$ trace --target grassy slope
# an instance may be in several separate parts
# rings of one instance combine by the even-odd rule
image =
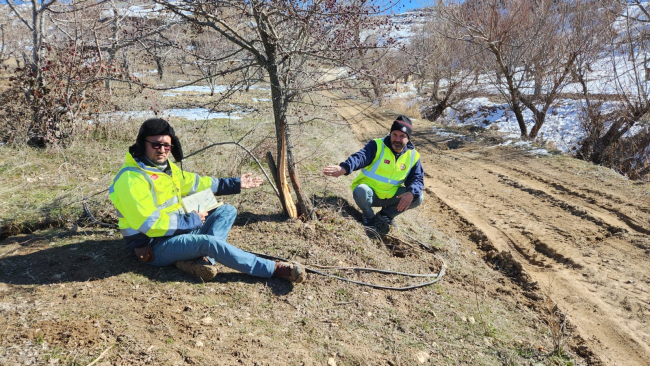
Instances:
[[[309,110],[310,115],[322,118],[296,128],[302,183],[316,206],[318,219],[310,222],[286,221],[279,213],[279,205],[269,186],[224,199],[238,208],[240,215],[228,241],[248,250],[281,256],[312,265],[359,266],[423,273],[438,272],[444,259],[449,273],[439,284],[408,292],[376,290],[312,274],[309,282],[294,287],[277,280],[259,280],[224,269],[213,283],[199,283],[174,268],[154,268],[139,264],[129,255],[115,230],[82,225],[80,199],[106,189],[141,121],[121,122],[110,140],[79,140],[66,150],[38,150],[1,146],[0,216],[6,229],[9,223],[34,223],[50,217],[65,226],[10,237],[0,243],[0,365],[16,362],[87,364],[102,354],[104,364],[325,364],[331,359],[339,365],[370,364],[549,364],[558,360],[545,351],[551,344],[550,335],[539,314],[530,309],[507,278],[491,269],[456,237],[444,234],[436,228],[434,218],[422,217],[417,210],[405,214],[398,222],[424,242],[440,248],[436,255],[393,239],[371,241],[361,229],[349,189],[350,176],[337,180],[323,178],[319,172],[323,165],[339,162],[362,146],[345,126],[323,122],[336,120],[330,111]],[[257,167],[242,151],[228,146],[213,149],[183,165],[187,171],[218,176],[234,176]],[[209,143],[229,140],[227,120],[205,122],[175,121],[187,153]],[[259,111],[231,125],[235,138],[244,134],[248,125],[259,124],[257,131],[245,141],[260,155],[275,146],[267,103],[253,105]],[[420,281],[394,277],[345,271],[329,271],[355,279],[396,286]],[[91,197],[90,208],[101,219],[110,220],[111,208],[105,193]],[[159,103],[175,104],[175,100],[160,99]]]

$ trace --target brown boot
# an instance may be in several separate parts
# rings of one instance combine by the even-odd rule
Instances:
[[[275,262],[275,269],[272,277],[282,278],[291,282],[298,283],[304,282],[306,280],[307,274],[305,270],[301,265],[292,263],[282,262]]]
[[[202,257],[197,259],[192,260],[180,261],[175,262],[175,266],[179,269],[192,275],[195,277],[199,278],[205,282],[211,281],[216,276],[218,272],[216,267],[205,257]]]

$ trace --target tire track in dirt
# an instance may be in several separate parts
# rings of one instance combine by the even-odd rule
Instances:
[[[457,150],[440,150],[435,142],[441,140],[428,131],[418,130],[412,138],[421,155],[427,175],[425,182],[431,216],[447,212],[444,224],[465,235],[485,252],[485,259],[517,280],[525,293],[533,286],[550,287],[552,297],[572,323],[590,351],[608,365],[650,364],[650,333],[648,325],[650,313],[650,279],[647,266],[650,250],[648,203],[643,196],[619,190],[615,184],[598,186],[585,181],[587,176],[576,176],[571,169],[551,164],[549,159],[536,159],[518,151],[473,146]],[[383,115],[374,110],[373,106],[357,101],[347,102],[338,106],[340,116],[349,121],[358,139],[363,142],[385,135],[389,130],[392,116]],[[528,296],[540,298],[540,293]]]
[[[435,195],[485,234],[497,251],[511,253],[535,282],[547,286],[551,282],[553,296],[594,351],[608,364],[647,364],[649,352],[647,338],[646,311],[636,312],[630,310],[643,309],[648,302],[648,285],[640,280],[632,289],[625,285],[645,270],[646,254],[623,237],[625,223],[606,213],[594,211],[578,202],[568,202],[545,192],[540,186],[533,189],[511,176],[494,173],[494,166],[456,152],[444,152],[440,159],[431,159],[423,154],[423,163],[427,169],[435,165],[438,175],[429,177],[427,185]]]
[[[574,182],[558,179],[563,177],[553,177],[539,171],[533,172],[522,169],[515,166],[507,166],[500,162],[490,159],[486,159],[492,164],[506,169],[511,173],[517,173],[520,180],[538,181],[544,186],[553,188],[554,193],[567,197],[564,199],[571,200],[568,197],[574,196],[580,199],[581,203],[588,207],[596,207],[613,214],[633,230],[643,234],[650,235],[650,221],[642,220],[630,216],[624,211],[629,209],[640,211],[644,213],[650,213],[650,200],[647,196],[637,201],[631,201],[628,199],[623,199],[617,195],[592,187],[581,187]]]

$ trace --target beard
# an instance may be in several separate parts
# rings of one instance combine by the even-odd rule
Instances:
[[[403,149],[405,145],[399,142],[393,141],[392,142],[392,146],[394,151],[399,152],[401,152]]]

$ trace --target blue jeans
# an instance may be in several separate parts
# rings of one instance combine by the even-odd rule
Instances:
[[[406,187],[399,187],[394,197],[382,199],[377,196],[372,188],[365,184],[359,184],[353,191],[353,198],[361,210],[364,217],[371,218],[375,215],[372,207],[382,207],[382,211],[391,219],[393,219],[398,215],[406,211],[398,211],[397,208],[400,198],[396,197],[408,191]],[[421,204],[423,200],[423,196],[421,195],[416,199],[414,199],[407,209],[415,208]]]
[[[165,266],[170,265],[177,261],[190,260],[206,256],[212,262],[217,262],[232,269],[258,277],[271,278],[275,268],[275,261],[264,259],[242,250],[226,242],[227,237],[236,217],[237,211],[232,205],[224,204],[209,215],[202,227],[189,233],[165,238],[153,244],[154,260],[148,264],[156,266]]]

